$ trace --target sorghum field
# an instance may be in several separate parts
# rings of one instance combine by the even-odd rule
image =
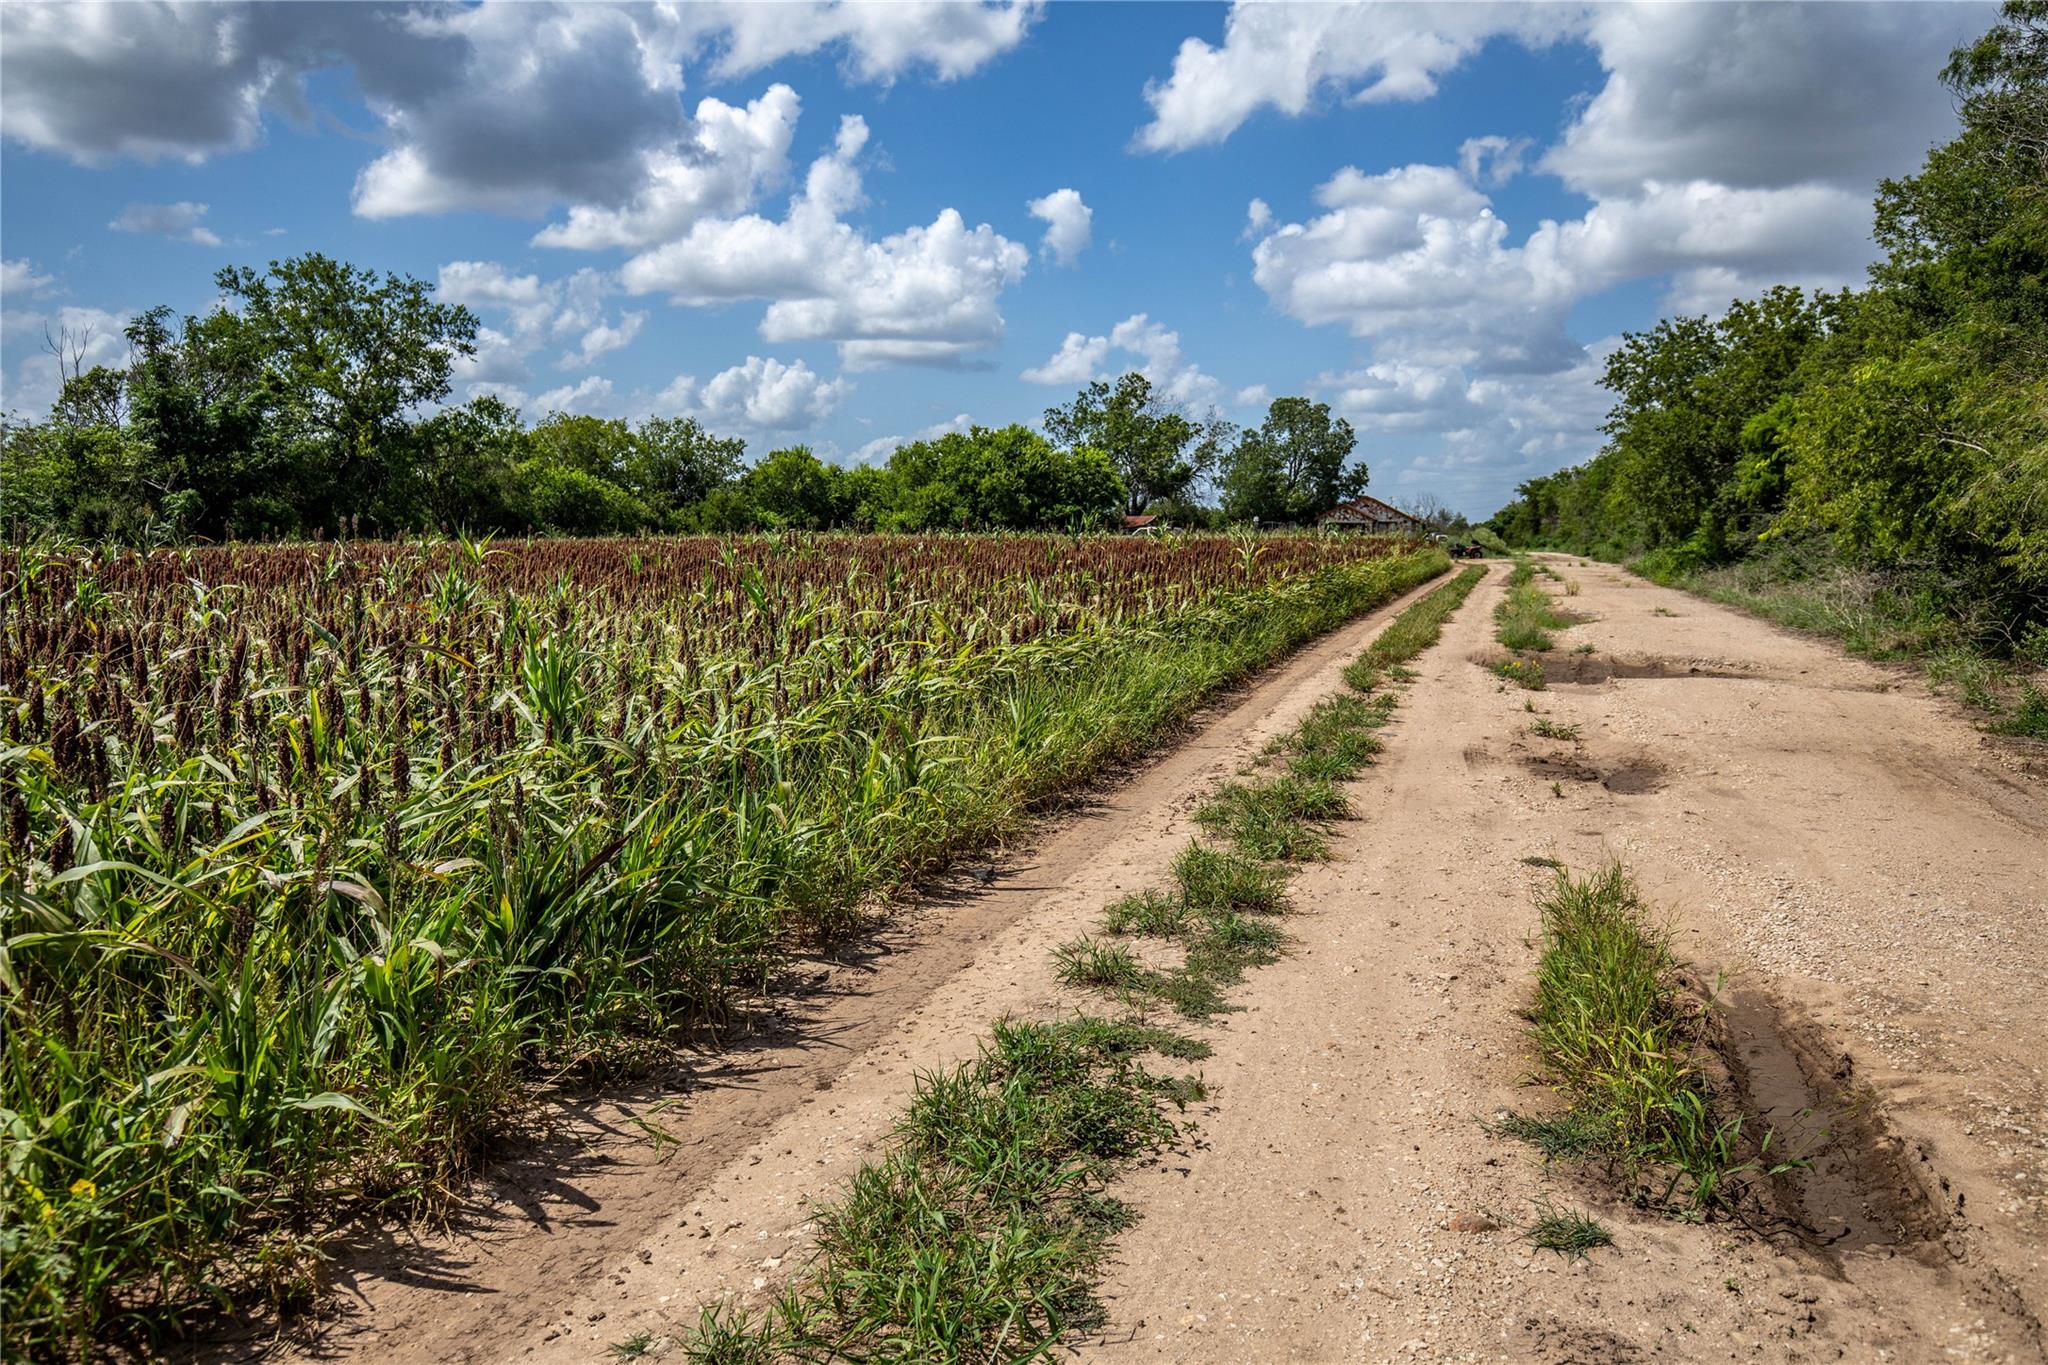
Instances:
[[[1223,684],[1446,567],[1442,554],[1370,539],[904,536],[306,545],[145,553],[34,549],[0,553],[0,797],[7,829],[0,884],[6,1166],[0,1280],[9,1354],[68,1354],[113,1336],[157,1331],[195,1298],[294,1297],[326,1231],[368,1201],[431,1201],[451,1187],[536,1078],[614,1070],[650,1044],[719,1026],[736,1001],[767,990],[784,947],[844,933],[878,897],[1014,825],[1029,807],[1160,734]]]

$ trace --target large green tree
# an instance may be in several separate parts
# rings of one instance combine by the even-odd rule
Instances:
[[[1154,502],[1183,498],[1207,470],[1214,455],[1214,443],[1204,440],[1204,428],[1163,401],[1143,374],[1128,371],[1113,384],[1098,380],[1086,385],[1069,404],[1045,411],[1044,428],[1053,441],[1070,451],[1088,446],[1105,454],[1126,487],[1126,511],[1137,514]]]
[[[770,529],[820,530],[840,526],[844,517],[842,471],[820,460],[808,446],[799,445],[773,451],[745,474],[740,481],[741,492],[762,527]]]
[[[309,508],[314,524],[359,514],[374,502],[391,472],[383,457],[416,410],[447,398],[454,357],[474,354],[478,323],[465,308],[435,300],[431,285],[416,278],[364,270],[316,253],[271,263],[265,272],[248,267],[224,267],[215,278],[226,305],[201,326],[255,369],[268,442],[288,449],[318,483],[310,491],[328,504]]]
[[[1061,449],[1023,425],[995,429],[978,427],[899,447],[888,462],[893,501],[880,523],[891,529],[1087,529],[1101,527],[1124,507],[1127,489],[1105,453],[1087,444]]]
[[[379,525],[472,532],[542,530],[527,518],[535,504],[525,497],[520,471],[529,458],[530,440],[517,411],[494,396],[482,396],[462,405],[444,408],[416,423],[386,450],[392,469],[376,519]]]
[[[1351,464],[1357,437],[1347,420],[1332,417],[1328,406],[1299,396],[1274,399],[1262,424],[1244,430],[1224,460],[1221,482],[1223,512],[1228,520],[1280,524],[1309,524],[1342,501],[1365,490],[1369,475],[1364,463]]]
[[[721,437],[704,428],[695,418],[650,418],[638,426],[617,478],[661,524],[675,530],[684,512],[736,478],[741,470],[746,445],[743,439]]]

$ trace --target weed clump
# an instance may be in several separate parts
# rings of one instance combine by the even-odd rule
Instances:
[[[1274,913],[1284,907],[1285,874],[1250,857],[1192,842],[1176,859],[1171,872],[1184,904],[1195,911],[1214,912],[1229,910]]]
[[[1766,1132],[1753,1155],[1745,1150],[1742,1118],[1720,1115],[1697,1050],[1698,1014],[1682,1003],[1667,932],[1653,920],[1620,864],[1612,863],[1582,879],[1561,870],[1539,905],[1544,928],[1530,1028],[1539,1054],[1561,1088],[1571,1096],[1570,1141],[1598,1132],[1604,1153],[1635,1169],[1667,1171],[1664,1188],[1654,1201],[1706,1212],[1732,1207],[1741,1197],[1741,1177],[1761,1169],[1773,1174],[1797,1163],[1764,1165],[1774,1138]],[[1565,1130],[1552,1128],[1546,1136],[1555,1143]],[[1540,1136],[1526,1126],[1516,1136]]]
[[[727,1305],[708,1310],[682,1344],[686,1360],[709,1363],[797,1358],[990,1361],[1027,1358],[1068,1327],[1099,1315],[1089,1289],[1108,1237],[1128,1222],[1128,1212],[1101,1189],[1116,1165],[1171,1140],[1177,1126],[1161,1107],[1201,1095],[1199,1081],[1154,1076],[1130,1058],[1138,1035],[1098,1019],[1061,1023],[998,1022],[977,1058],[950,1071],[922,1077],[888,1155],[857,1172],[844,1196],[818,1213],[818,1251],[809,1271],[760,1315]]]
[[[1524,1141],[1537,1149],[1548,1160],[1588,1157],[1600,1154],[1608,1146],[1608,1136],[1587,1113],[1568,1110],[1565,1114],[1548,1117],[1511,1114],[1488,1127],[1490,1133]]]
[[[1348,802],[1328,780],[1285,777],[1253,784],[1228,783],[1195,813],[1197,822],[1214,835],[1226,837],[1246,855],[1260,860],[1307,861],[1326,858],[1329,848],[1321,827],[1348,812]]]
[[[1585,1257],[1591,1250],[1612,1245],[1612,1233],[1584,1212],[1564,1210],[1545,1204],[1539,1205],[1536,1219],[1525,1235],[1527,1241],[1539,1249],[1555,1251],[1570,1260]]]
[[[1055,973],[1062,984],[1107,989],[1123,989],[1137,985],[1144,977],[1144,968],[1130,949],[1122,945],[1109,944],[1083,936],[1061,945],[1054,952]]]
[[[1529,560],[1518,561],[1509,579],[1507,594],[1496,609],[1496,635],[1501,644],[1512,650],[1541,652],[1550,650],[1554,644],[1550,631],[1568,627],[1573,621],[1556,610],[1552,598],[1533,581],[1533,570]],[[1546,575],[1556,577],[1545,568]]]
[[[1122,898],[1105,910],[1102,922],[1104,932],[1114,935],[1138,934],[1150,937],[1171,938],[1181,933],[1187,925],[1190,911],[1185,899],[1150,890]]]
[[[1382,676],[1436,642],[1444,625],[1487,572],[1480,566],[1469,566],[1447,583],[1432,591],[1427,597],[1403,611],[1345,671],[1346,684],[1362,693],[1373,693],[1380,685]]]

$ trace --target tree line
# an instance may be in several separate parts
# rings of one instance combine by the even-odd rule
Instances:
[[[1092,383],[1032,426],[979,427],[903,444],[882,465],[841,467],[796,444],[748,462],[744,440],[715,433],[690,416],[624,420],[551,411],[533,424],[496,396],[449,404],[456,357],[474,354],[479,322],[466,308],[436,300],[432,284],[312,255],[218,272],[219,306],[200,317],[157,306],[126,325],[127,363],[84,368],[82,338],[51,338],[63,385],[48,417],[0,427],[0,524],[14,537],[49,532],[134,543],[193,537],[261,539],[434,530],[550,534],[777,530],[1088,529],[1117,525],[1127,513],[1163,513],[1178,524],[1306,524],[1367,484],[1351,426],[1306,397],[1277,398],[1257,427],[1193,418],[1165,402],[1142,373]]]
[[[1615,396],[1602,451],[1584,465],[1527,482],[1489,524],[1508,542],[1620,558],[1642,556],[1649,571],[1667,577],[1817,546],[1834,564],[1877,575],[1987,641],[2048,638],[2048,443],[2048,0],[2012,0],[1983,38],[1954,52],[1941,74],[1962,119],[1958,136],[1930,152],[1918,173],[1882,183],[1876,192],[1874,237],[1885,253],[1861,290],[1812,294],[1785,285],[1733,303],[1723,318],[1675,317],[1626,338],[1607,363],[1605,383]]]

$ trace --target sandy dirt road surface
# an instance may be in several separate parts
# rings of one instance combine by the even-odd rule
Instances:
[[[1087,1360],[2040,1361],[2048,1296],[2048,791],[2037,757],[1992,746],[1915,679],[1607,567],[1550,561],[1582,590],[1560,603],[1592,619],[1559,634],[1548,691],[1504,690],[1484,668],[1502,575],[1482,586],[1421,665],[1380,764],[1354,787],[1359,814],[1331,862],[1297,879],[1299,952],[1255,977],[1206,1070],[1216,1101],[1197,1148],[1124,1182],[1143,1219],[1121,1242],[1107,1335],[1080,1352]],[[1679,950],[1721,987],[1734,1048],[1772,1124],[1825,1145],[1791,1194],[1818,1235],[1764,1238],[1737,1226],[1686,1226],[1603,1203],[1600,1189],[1481,1127],[1490,1115],[1547,1108],[1519,1030],[1536,956],[1532,893],[1549,875],[1530,856],[1586,867],[1619,856],[1672,918]],[[1616,1245],[1577,1263],[1531,1249],[1520,1232],[1540,1200],[1595,1211]],[[1526,703],[1581,740],[1537,739]]]
[[[1117,1242],[1102,1332],[1071,1347],[1089,1361],[2042,1360],[2048,1273],[2048,760],[1987,741],[1915,679],[1606,567],[1554,562],[1581,589],[1561,603],[1588,619],[1559,635],[1548,691],[1506,690],[1488,670],[1499,565],[1420,661],[1377,765],[1358,780],[1331,860],[1295,878],[1292,954],[1239,989],[1241,1010],[1207,1031],[1211,1095],[1190,1141],[1120,1183],[1142,1220]],[[808,1202],[829,1195],[885,1135],[918,1073],[966,1057],[995,1016],[1055,1014],[1089,1003],[1056,986],[1048,955],[1120,893],[1161,882],[1201,798],[1325,696],[1398,602],[1311,647],[1202,719],[1185,743],[952,893],[935,896],[859,963],[819,967],[815,988],[754,1044],[711,1056],[673,1088],[587,1107],[561,1142],[503,1170],[453,1232],[357,1249],[338,1311],[315,1340],[262,1353],[401,1361],[593,1360],[640,1332],[662,1344],[723,1295],[758,1301],[804,1260]],[[1550,1107],[1519,1031],[1535,958],[1537,857],[1584,868],[1618,856],[1671,917],[1679,949],[1718,990],[1732,1054],[1755,1106],[1815,1158],[1778,1196],[1811,1232],[1678,1223],[1614,1204],[1603,1185],[1484,1130],[1490,1116]],[[1520,1235],[1539,1201],[1591,1210],[1614,1231],[1615,1246],[1576,1263],[1532,1250]],[[1540,716],[1580,730],[1576,741],[1530,734]],[[675,1135],[654,1141],[635,1116]]]

